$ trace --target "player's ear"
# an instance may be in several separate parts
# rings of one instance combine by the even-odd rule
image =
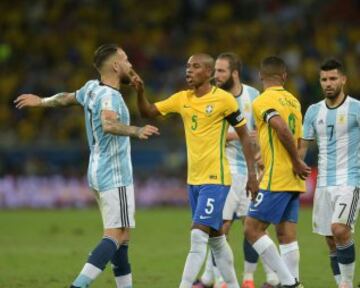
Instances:
[[[119,72],[120,68],[120,63],[118,61],[114,61],[112,64],[112,67],[115,72]]]
[[[347,77],[344,75],[342,75],[342,85],[345,85],[347,81]]]
[[[233,70],[235,71],[232,71],[232,77],[235,78],[240,78],[239,72],[237,70]]]

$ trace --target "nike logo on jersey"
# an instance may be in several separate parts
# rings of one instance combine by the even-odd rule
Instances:
[[[191,106],[189,105],[183,105],[183,108],[191,108]]]
[[[251,212],[254,212],[258,210],[256,209],[249,208],[250,213]]]
[[[206,216],[200,215],[200,219],[202,220],[209,219],[212,217],[210,216]]]

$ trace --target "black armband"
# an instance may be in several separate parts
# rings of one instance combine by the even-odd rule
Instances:
[[[244,118],[240,111],[241,110],[237,110],[237,111],[232,113],[226,117],[226,120],[231,124],[229,125],[235,126],[237,125],[244,120]]]
[[[263,118],[264,122],[268,123],[271,118],[280,114],[274,109],[270,109],[264,112],[266,113],[263,114]]]

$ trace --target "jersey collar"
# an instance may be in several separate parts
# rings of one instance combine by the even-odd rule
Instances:
[[[343,105],[346,100],[347,100],[348,96],[349,95],[345,95],[345,96],[341,103],[340,102],[337,106],[333,107],[329,107],[326,102],[326,100],[324,100],[325,104],[327,108],[327,109],[332,110],[336,109]]]
[[[274,86],[270,87],[269,86],[266,90],[265,88],[265,91],[269,90],[274,91],[284,91],[285,90],[283,86]]]

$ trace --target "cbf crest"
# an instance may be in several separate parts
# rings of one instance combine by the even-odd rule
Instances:
[[[205,109],[205,112],[207,116],[210,116],[214,110],[214,106],[212,104],[208,104]]]

